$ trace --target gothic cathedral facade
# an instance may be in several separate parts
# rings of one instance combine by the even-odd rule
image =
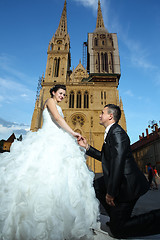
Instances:
[[[113,33],[109,33],[107,29],[105,28],[102,14],[100,0],[98,0],[98,5],[96,29],[93,33],[88,33],[88,39],[86,43],[87,53],[87,66],[85,69],[80,61],[78,65],[72,72],[70,69],[71,65],[70,50],[70,38],[67,29],[66,0],[65,1],[59,25],[49,44],[47,53],[48,55],[45,76],[42,76],[41,83],[41,89],[36,101],[31,123],[31,131],[37,131],[42,125],[43,120],[42,117],[43,106],[45,101],[50,97],[49,91],[51,87],[56,84],[65,84],[67,88],[65,101],[64,99],[61,104],[65,119],[71,128],[85,136],[90,144],[100,150],[103,144],[104,132],[104,127],[99,125],[99,116],[104,106],[109,103],[113,103],[120,106],[122,113],[120,124],[126,131],[126,121],[122,101],[119,97],[118,87],[121,73],[120,72],[120,62],[117,38],[117,34]],[[96,173],[102,173],[101,163],[95,159],[89,158],[87,160],[88,167]]]

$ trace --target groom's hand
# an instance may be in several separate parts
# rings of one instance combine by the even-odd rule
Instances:
[[[115,206],[114,199],[113,197],[108,194],[106,194],[106,200],[107,204],[109,204],[111,206]]]
[[[87,150],[88,144],[86,139],[82,137],[82,138],[78,140],[78,144],[82,147],[86,148]]]

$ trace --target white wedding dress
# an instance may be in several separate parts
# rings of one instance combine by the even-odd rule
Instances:
[[[66,132],[55,123],[47,108],[43,110],[43,127],[36,132],[29,132],[22,142],[16,141],[12,144],[10,153],[6,153],[0,154],[0,240],[50,240],[92,239],[92,228],[96,228],[100,225],[97,221],[99,217],[99,206],[98,201],[95,196],[93,185],[93,180],[94,174],[88,170],[84,153],[79,146],[76,139]],[[63,116],[61,108],[57,106],[59,113]]]

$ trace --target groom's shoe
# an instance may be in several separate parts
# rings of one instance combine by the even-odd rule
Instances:
[[[108,221],[107,223],[106,221],[108,235],[113,238],[115,238],[111,232],[110,227],[110,221]]]

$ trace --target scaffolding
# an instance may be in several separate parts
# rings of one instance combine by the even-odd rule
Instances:
[[[83,53],[82,64],[86,70],[87,64],[87,45],[88,47],[87,42],[83,42]]]

